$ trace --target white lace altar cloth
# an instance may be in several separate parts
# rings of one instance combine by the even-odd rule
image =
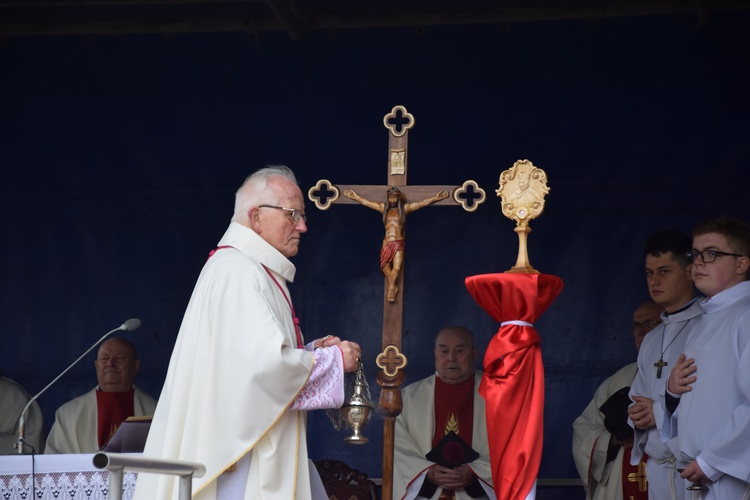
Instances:
[[[96,468],[93,464],[93,454],[69,454],[67,455],[37,455],[33,457],[34,490],[32,493],[32,455],[12,455],[0,456],[0,500],[107,500],[109,485],[109,471]],[[123,500],[131,500],[134,491],[137,477],[137,473],[125,472],[123,476]]]

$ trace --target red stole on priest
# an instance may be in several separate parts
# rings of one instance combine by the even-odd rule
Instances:
[[[645,464],[648,458],[645,454],[636,466],[630,465],[631,453],[631,448],[625,448],[622,463],[622,481],[624,498],[635,500],[648,500],[648,486],[646,474]]]
[[[97,416],[98,422],[97,429],[98,443],[100,449],[107,444],[116,431],[120,424],[129,417],[134,416],[134,389],[123,392],[107,392],[99,390],[96,391],[97,401]]]
[[[474,389],[475,378],[473,373],[466,381],[455,385],[445,383],[439,377],[435,377],[434,411],[435,415],[435,432],[432,443],[434,447],[443,439],[448,432],[452,431],[459,435],[466,444],[472,446],[473,422]]]

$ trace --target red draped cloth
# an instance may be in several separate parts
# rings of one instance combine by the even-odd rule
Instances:
[[[564,287],[562,281],[558,276],[541,274],[501,273],[466,277],[465,284],[473,298],[491,317],[502,324],[490,341],[484,357],[484,374],[479,390],[486,402],[487,427],[493,483],[498,500],[512,500],[525,499],[534,486],[541,460],[543,439],[544,375],[539,336],[534,327],[518,323],[533,324],[556,298]]]
[[[393,241],[384,242],[381,248],[380,259],[380,269],[385,268],[388,263],[392,262],[397,252],[405,250],[405,240],[401,239]]]

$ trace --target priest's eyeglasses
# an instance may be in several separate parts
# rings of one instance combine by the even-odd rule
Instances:
[[[725,252],[714,250],[710,250],[698,251],[697,249],[693,249],[693,250],[685,254],[688,259],[691,263],[695,262],[699,257],[705,263],[713,263],[717,257],[728,256],[743,257],[739,254]]]
[[[283,207],[279,206],[267,205],[259,205],[259,208],[272,208],[288,212],[294,222],[297,223],[302,219],[306,222],[307,218],[305,214],[299,210],[292,208]]]

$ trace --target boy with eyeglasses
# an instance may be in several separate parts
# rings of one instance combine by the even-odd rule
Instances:
[[[691,264],[686,254],[691,250],[692,237],[682,231],[659,231],[648,238],[644,247],[646,280],[651,299],[665,310],[660,314],[661,324],[645,337],[638,355],[638,369],[629,394],[633,404],[627,409],[631,425],[634,429],[634,442],[630,463],[635,466],[644,454],[649,455],[646,464],[646,475],[648,479],[648,495],[651,500],[684,499],[685,490],[675,469],[673,452],[661,439],[660,430],[665,411],[662,403],[669,371],[677,362],[689,333],[703,311],[695,294],[691,273]]]
[[[688,256],[692,261],[692,274],[695,285],[707,298],[700,302],[705,311],[686,340],[684,350],[671,372],[668,380],[666,402],[669,412],[665,416],[662,439],[672,438],[669,443],[677,459],[677,467],[689,488],[708,487],[702,498],[709,500],[750,499],[750,282],[747,277],[750,266],[750,225],[736,219],[718,218],[699,223],[693,230],[693,247]]]

